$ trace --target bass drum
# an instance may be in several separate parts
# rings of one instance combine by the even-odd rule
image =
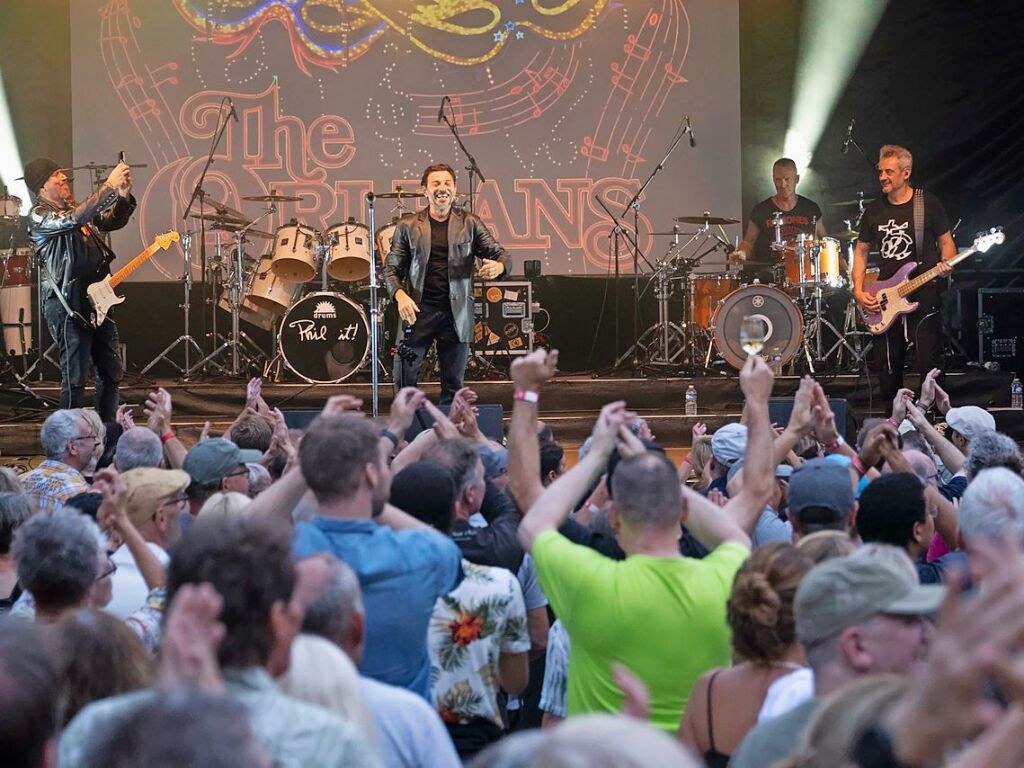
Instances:
[[[740,343],[741,327],[745,316],[757,318],[765,325],[766,333],[762,355],[769,359],[776,351],[781,358],[780,365],[787,365],[799,350],[803,337],[803,320],[801,312],[788,294],[775,287],[763,285],[751,285],[740,288],[727,296],[719,305],[712,320],[712,329],[717,350],[728,363],[738,370],[742,368],[747,356]]]
[[[305,296],[293,305],[282,319],[279,334],[279,348],[286,366],[303,380],[312,383],[337,383],[345,380],[362,368],[369,354],[369,325],[362,307],[346,296],[329,292],[317,292]]]

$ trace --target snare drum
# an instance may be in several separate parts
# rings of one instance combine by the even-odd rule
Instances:
[[[313,383],[335,383],[345,380],[362,368],[369,354],[369,326],[363,309],[354,301],[343,295],[327,292],[318,292],[307,295],[293,305],[282,319],[279,334],[280,351],[286,366],[304,380]]]
[[[0,288],[0,326],[2,326],[4,350],[11,355],[27,355],[32,348],[33,341],[32,332],[32,303],[33,287],[27,284]]]
[[[0,251],[0,288],[22,285],[32,285],[31,266],[33,248],[18,248],[17,249]]]
[[[343,282],[354,282],[366,279],[370,273],[370,247],[369,230],[365,225],[351,221],[346,223],[333,225],[325,234],[329,245],[328,265],[327,270],[330,277]]]
[[[300,224],[291,224],[279,228],[275,234],[274,248],[272,254],[272,269],[275,275],[288,282],[297,283],[312,280],[317,274],[316,247],[316,232],[310,227]]]
[[[743,368],[747,355],[741,346],[740,333],[744,317],[755,317],[765,325],[766,331],[762,356],[770,360],[774,353],[779,355],[781,365],[787,365],[799,350],[803,337],[803,317],[792,298],[783,291],[773,286],[761,285],[749,285],[736,290],[723,300],[715,311],[712,328],[716,348],[725,360],[737,370]]]
[[[22,202],[20,197],[5,194],[0,196],[0,219],[7,220],[13,220],[19,218]]]
[[[691,279],[691,314],[692,322],[695,327],[707,330],[711,327],[711,320],[720,301],[730,294],[740,286],[740,281],[737,277],[727,276],[698,276]]]

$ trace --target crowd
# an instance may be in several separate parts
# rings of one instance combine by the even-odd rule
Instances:
[[[397,391],[387,416],[374,421],[350,395],[334,396],[301,433],[263,400],[259,379],[249,383],[245,407],[226,432],[187,446],[175,435],[171,394],[151,392],[138,426],[126,407],[110,425],[81,409],[55,411],[41,427],[42,464],[20,476],[0,470],[0,751],[5,766],[459,766],[786,766],[1019,766],[1024,764],[1024,470],[1019,448],[981,407],[951,405],[936,369],[917,392],[900,389],[887,419],[867,419],[853,442],[845,441],[821,385],[808,376],[799,383],[787,425],[769,423],[772,369],[752,356],[740,372],[743,418],[709,433],[698,423],[690,456],[676,467],[644,421],[622,401],[605,405],[571,470],[552,429],[537,418],[545,386],[556,372],[558,352],[539,350],[512,363],[513,408],[504,441],[491,440],[478,428],[475,392],[462,388],[444,413],[414,387]]]

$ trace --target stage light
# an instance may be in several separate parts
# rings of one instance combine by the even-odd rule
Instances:
[[[0,72],[0,178],[6,186],[9,194],[19,197],[22,202],[22,214],[27,213],[31,204],[27,188],[23,180],[14,180],[23,175],[23,165],[18,147],[8,106],[2,72]]]
[[[785,154],[796,162],[801,173],[807,167],[838,100],[861,56],[887,5],[889,0],[807,0],[803,12],[790,118],[785,140]]]

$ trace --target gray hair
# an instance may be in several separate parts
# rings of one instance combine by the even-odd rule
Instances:
[[[986,469],[1003,467],[1020,475],[1024,466],[1019,448],[1013,439],[1006,435],[995,431],[989,431],[981,434],[971,440],[966,458],[964,469],[968,478],[973,478]]]
[[[959,516],[960,533],[965,542],[978,538],[993,539],[1002,539],[1008,536],[1015,536],[1018,541],[1024,542],[1024,480],[1018,475],[1002,467],[981,470],[968,486],[960,501]]]
[[[160,439],[156,434],[146,427],[137,426],[129,429],[123,433],[117,441],[114,458],[114,463],[118,471],[122,472],[141,467],[159,467],[163,459],[163,449]]]
[[[897,158],[901,169],[912,169],[913,161],[912,153],[907,149],[899,145],[888,144],[882,146],[879,151],[879,160],[891,157]]]
[[[0,491],[5,492],[22,493],[24,489],[17,473],[10,467],[0,467]]]
[[[535,753],[533,765],[549,768],[657,768],[670,765],[679,768],[697,768],[701,763],[677,740],[646,722],[622,715],[589,714],[571,718],[550,731]]]
[[[301,632],[323,637],[334,642],[345,636],[350,628],[353,616],[364,613],[361,587],[357,575],[348,564],[324,553],[317,555],[331,561],[333,571],[320,593],[307,605]]]
[[[24,494],[9,492],[0,492],[0,555],[5,555],[9,553],[16,530],[31,517],[34,511],[32,500]]]
[[[67,441],[79,436],[80,426],[79,419],[85,418],[79,409],[62,409],[54,412],[44,421],[40,434],[41,447],[48,460],[63,460],[67,455]]]
[[[53,511],[41,511],[18,528],[11,551],[16,562],[19,582],[34,598],[38,607],[44,609],[58,609],[74,606],[82,602],[98,575],[103,536],[95,522],[76,509],[66,507]]]

